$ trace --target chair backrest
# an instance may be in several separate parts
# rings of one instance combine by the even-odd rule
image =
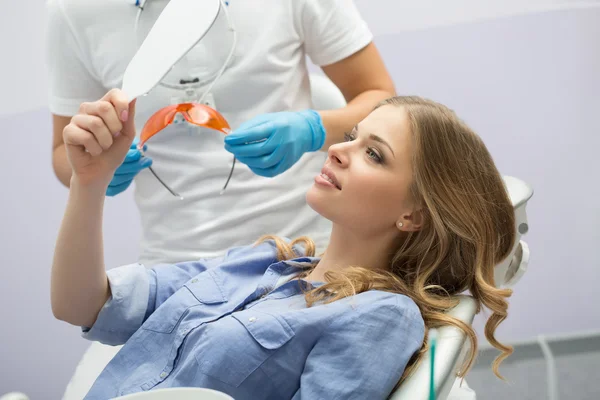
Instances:
[[[529,256],[529,250],[527,244],[520,239],[528,230],[526,211],[526,204],[533,194],[532,188],[522,180],[509,176],[505,176],[504,180],[515,210],[517,237],[511,255],[502,263],[498,265],[495,274],[496,287],[512,287],[524,273],[527,267]],[[443,327],[438,330],[435,361],[434,380],[437,400],[445,400],[448,396],[456,378],[457,369],[461,366],[467,349],[466,335],[458,329],[453,327]],[[389,399],[393,400],[429,400],[430,372],[430,352],[427,351],[422,362],[415,371]],[[455,308],[449,311],[448,315],[455,317],[471,326],[477,309],[475,301],[471,296],[463,295]]]
[[[434,371],[435,381],[435,390],[437,399],[446,399],[456,378],[455,372],[463,360],[464,349],[466,337],[463,332],[454,327],[447,326],[438,329]],[[421,363],[410,377],[395,391],[389,400],[429,400],[430,375],[430,361],[431,354],[427,350]],[[459,304],[447,314],[456,318],[469,325],[472,324],[476,311],[476,302],[471,296],[461,295]]]

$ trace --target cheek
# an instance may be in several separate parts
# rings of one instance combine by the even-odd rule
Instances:
[[[355,211],[356,217],[363,221],[368,220],[374,223],[386,225],[393,224],[401,213],[405,202],[405,192],[398,182],[397,177],[392,177],[385,174],[370,174],[369,176],[363,175],[356,176],[356,180],[353,180],[343,195],[344,195],[344,204],[352,207]]]
[[[367,171],[352,171],[345,183],[342,191],[334,191],[321,188],[314,185],[307,191],[306,198],[307,203],[311,208],[322,216],[334,222],[355,229],[370,232],[385,230],[394,227],[395,223],[403,208],[405,192],[398,183],[397,176],[383,173],[375,173],[367,169]]]

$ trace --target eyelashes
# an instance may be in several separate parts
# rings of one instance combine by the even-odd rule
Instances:
[[[383,164],[384,162],[384,158],[381,153],[380,150],[374,147],[368,147],[365,151],[367,155],[367,157],[373,161],[379,164]],[[344,142],[348,142],[352,141],[356,139],[356,136],[354,132],[348,132],[344,133]]]

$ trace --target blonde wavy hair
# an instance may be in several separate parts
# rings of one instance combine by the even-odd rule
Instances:
[[[324,285],[304,293],[308,307],[318,302],[330,302],[370,290],[380,290],[407,295],[418,305],[426,326],[425,340],[419,352],[413,355],[396,388],[412,373],[428,348],[427,333],[428,329],[451,325],[465,332],[471,344],[468,355],[457,376],[464,377],[474,363],[477,351],[477,337],[473,329],[459,320],[447,315],[447,311],[458,304],[458,295],[468,291],[478,304],[478,313],[483,306],[491,311],[485,326],[485,335],[488,341],[502,352],[493,363],[493,372],[503,380],[497,369],[502,361],[512,353],[512,348],[502,344],[495,338],[495,330],[507,316],[508,299],[512,290],[495,288],[494,267],[508,256],[516,240],[514,210],[500,174],[490,154],[481,139],[448,108],[435,102],[418,97],[390,97],[375,108],[387,105],[403,107],[409,118],[414,149],[412,164],[414,173],[411,191],[424,222],[420,231],[409,233],[391,260],[389,271],[368,269],[364,266],[350,266],[342,273],[326,272]],[[315,245],[309,238],[302,237],[288,243],[275,236],[264,236],[258,241],[273,240],[277,247],[279,260],[286,260],[298,257],[292,246],[303,245],[306,256],[315,256]],[[307,276],[315,265],[310,265],[299,276]]]

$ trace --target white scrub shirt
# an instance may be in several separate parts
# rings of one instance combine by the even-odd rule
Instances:
[[[316,241],[320,251],[325,247],[330,231],[330,222],[321,217],[306,204],[305,195],[326,159],[326,152],[307,153],[289,170],[273,179],[255,175],[245,165],[238,163],[227,190],[220,194],[230,170],[233,156],[224,149],[224,137],[221,133],[183,123],[171,125],[148,141],[147,155],[153,159],[153,168],[160,177],[184,198],[183,202],[171,195],[147,169],[135,177],[135,200],[140,212],[143,234],[140,261],[148,266],[221,255],[229,247],[251,243],[264,234],[275,234],[292,238],[307,234]],[[232,128],[262,113],[312,108],[306,56],[316,65],[327,65],[348,57],[371,42],[372,34],[350,0],[230,0],[228,11],[237,32],[238,41],[232,62],[212,91],[215,107],[228,121]],[[134,26],[137,9],[130,0],[107,0],[92,2],[81,0],[49,0],[48,64],[49,68],[49,106],[52,113],[68,116],[76,114],[81,102],[99,100],[109,89],[121,87],[123,73],[137,48]],[[170,104],[173,98],[183,94],[179,91],[157,86],[149,95],[138,99],[136,107],[136,125],[139,132],[148,118],[159,109]],[[166,4],[165,0],[148,0],[139,24],[141,32],[155,18]]]

